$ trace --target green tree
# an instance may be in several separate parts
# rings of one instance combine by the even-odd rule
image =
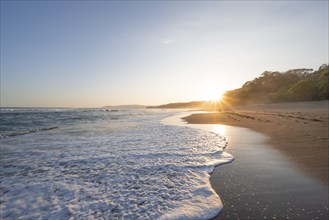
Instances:
[[[319,81],[319,95],[321,99],[329,99],[329,66],[327,65],[322,65],[319,70],[320,74]]]
[[[288,90],[291,101],[308,101],[315,100],[316,97],[318,93],[318,89],[316,85],[310,80],[305,80],[307,79],[299,81],[295,84]]]

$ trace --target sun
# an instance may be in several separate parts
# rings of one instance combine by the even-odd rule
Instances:
[[[220,86],[206,86],[201,93],[201,96],[202,100],[209,101],[221,101],[225,92],[225,91],[220,88]]]

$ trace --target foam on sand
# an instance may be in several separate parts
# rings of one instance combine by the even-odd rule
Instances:
[[[215,165],[231,161],[234,157],[222,152],[227,143],[222,136],[210,132],[184,127],[161,125],[159,120],[171,114],[148,111],[135,114],[128,118],[107,121],[106,115],[101,117],[99,122],[93,119],[93,123],[76,124],[47,131],[34,133],[1,139],[1,167],[0,171],[2,181],[0,190],[1,214],[3,219],[10,218],[16,218],[29,219],[33,218],[52,219],[86,218],[113,219],[208,219],[217,215],[223,207],[220,199],[210,186],[209,175],[213,170]],[[120,129],[111,128],[118,122]],[[105,112],[93,112],[94,116]]]

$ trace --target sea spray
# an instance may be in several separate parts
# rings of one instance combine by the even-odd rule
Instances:
[[[231,156],[222,152],[227,143],[220,135],[200,130],[184,127],[164,125],[158,122],[163,118],[174,114],[169,112],[140,110],[126,110],[122,112],[105,112],[97,110],[89,110],[79,111],[75,110],[58,114],[62,120],[54,120],[52,110],[41,116],[37,113],[32,116],[42,121],[42,126],[58,128],[16,136],[1,138],[1,198],[1,214],[3,219],[21,218],[26,219],[36,218],[49,219],[89,218],[108,219],[208,219],[215,216],[222,208],[221,201],[211,187],[209,181],[209,175],[212,171],[214,165],[232,160]],[[34,127],[32,119],[30,126]],[[15,118],[11,115],[11,121]]]

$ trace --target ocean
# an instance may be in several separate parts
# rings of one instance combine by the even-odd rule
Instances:
[[[209,178],[214,166],[231,161],[233,157],[223,151],[227,144],[226,139],[218,134],[189,127],[162,124],[161,120],[176,115],[177,111],[139,109],[118,109],[114,110],[96,109],[60,109],[38,108],[1,108],[0,127],[0,172],[1,178],[0,193],[1,219],[148,219],[208,219],[217,215],[223,206],[219,197],[210,186]]]

